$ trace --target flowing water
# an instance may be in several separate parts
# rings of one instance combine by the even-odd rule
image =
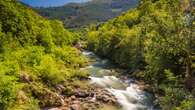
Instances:
[[[118,77],[119,73],[118,73],[112,68],[116,68],[110,61],[106,59],[102,59],[94,54],[94,53],[88,51],[84,51],[83,54],[84,55],[88,57],[91,61],[90,65],[87,67],[85,68],[81,68],[90,72],[91,74],[90,79],[91,77],[91,84],[95,85],[93,86],[98,86],[102,87],[106,89],[114,95],[117,99],[119,103],[122,107],[121,109],[124,110],[154,110],[153,103],[153,99],[154,101],[153,95],[144,91],[140,90],[138,85],[134,83],[134,80],[132,79],[128,79],[122,80],[119,78]]]

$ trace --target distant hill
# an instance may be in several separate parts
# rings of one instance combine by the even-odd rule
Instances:
[[[126,11],[131,8],[135,7],[138,3],[139,0],[92,0],[92,1],[85,3],[72,3],[59,7],[53,7],[45,8],[43,7],[35,9],[43,16],[53,19],[58,19],[63,21],[66,27],[73,28],[84,26],[92,23],[103,22],[111,18],[115,17],[119,15],[123,12]]]
[[[64,4],[73,3],[83,3],[88,1],[92,1],[90,0],[21,0],[22,2],[27,4],[33,7],[50,7],[63,6]]]

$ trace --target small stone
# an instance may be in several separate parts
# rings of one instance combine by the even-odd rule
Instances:
[[[62,110],[58,108],[49,108],[51,109],[47,109],[50,110]]]
[[[81,110],[79,105],[78,104],[74,104],[70,106],[70,109],[73,110]]]
[[[71,100],[75,100],[76,98],[77,97],[73,95],[72,97],[71,95]]]
[[[58,85],[57,84],[55,88],[59,91],[62,92],[65,88],[63,85],[59,84]]]
[[[74,103],[72,104],[79,104],[81,102],[77,100],[72,102]]]

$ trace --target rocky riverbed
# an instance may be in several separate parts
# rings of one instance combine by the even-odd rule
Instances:
[[[99,87],[95,87],[83,88],[78,88],[80,87],[76,88],[71,92],[73,92],[71,96],[67,96],[59,95],[59,100],[61,100],[61,103],[59,107],[55,107],[45,108],[42,110],[93,110],[104,107],[104,105],[108,105],[119,106],[119,105],[116,98],[111,93],[104,89]]]

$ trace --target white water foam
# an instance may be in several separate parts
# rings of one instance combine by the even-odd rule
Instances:
[[[121,81],[117,78],[114,76],[105,76],[101,78],[95,77],[90,77],[91,79],[91,83],[105,88],[116,97],[118,101],[121,105],[123,109],[124,110],[150,110],[147,106],[142,104],[144,102],[142,102],[145,96],[143,91],[140,90],[138,85],[134,84],[130,84],[126,89],[127,90],[116,89],[118,88],[114,89],[116,83],[117,84],[122,85],[122,81]]]

